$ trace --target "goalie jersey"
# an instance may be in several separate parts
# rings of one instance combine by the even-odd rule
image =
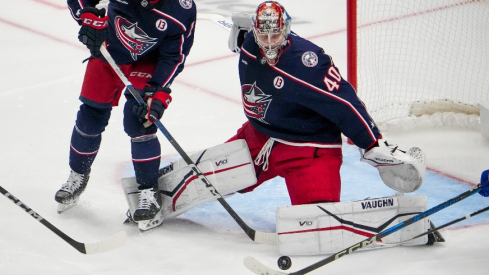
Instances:
[[[289,42],[280,56],[278,63],[274,66],[267,64],[260,49],[254,40],[253,33],[249,31],[240,51],[239,71],[241,84],[243,108],[246,115],[253,127],[267,136],[291,142],[312,143],[319,145],[334,145],[341,144],[341,133],[348,137],[358,146],[362,148],[367,148],[374,144],[381,135],[375,123],[369,115],[362,101],[358,98],[355,90],[347,81],[342,78],[338,69],[330,56],[324,53],[323,49],[293,33],[288,38]]]

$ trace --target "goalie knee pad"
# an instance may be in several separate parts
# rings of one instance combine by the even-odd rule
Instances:
[[[427,206],[427,198],[423,196],[400,196],[396,197],[388,197],[349,202],[325,203],[280,207],[277,210],[277,229],[279,252],[283,255],[308,255],[331,254],[351,246],[377,234],[392,226],[426,210]],[[428,240],[427,235],[414,239],[411,238],[430,230],[429,219],[423,219],[383,238],[377,242],[368,245],[365,249],[403,245],[417,245],[426,244]]]
[[[245,141],[240,139],[235,141],[216,146],[189,156],[210,183],[206,183],[199,178],[192,166],[190,166],[182,159],[160,169],[160,176],[158,180],[159,191],[162,196],[162,218],[169,218],[174,217],[200,204],[217,200],[220,196],[214,192],[214,188],[223,196],[229,195],[252,185],[256,183],[256,177],[253,164],[249,150]],[[138,186],[135,177],[123,179],[123,187],[131,214],[137,208],[137,197],[134,193]]]

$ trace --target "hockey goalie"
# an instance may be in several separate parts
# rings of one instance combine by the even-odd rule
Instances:
[[[197,205],[218,199],[212,186],[224,197],[237,192],[250,192],[263,183],[276,177],[284,178],[291,205],[278,208],[276,225],[279,250],[282,254],[295,255],[326,254],[356,242],[425,210],[428,200],[422,196],[401,196],[418,189],[422,184],[426,167],[423,152],[417,147],[406,150],[383,136],[354,89],[341,75],[332,58],[321,48],[291,31],[291,18],[282,5],[274,1],[265,1],[258,6],[254,14],[233,14],[233,27],[227,44],[233,52],[239,53],[239,72],[243,110],[248,119],[226,143],[195,154],[190,157],[210,182],[198,179],[194,167],[180,160],[162,169],[158,184],[162,199],[161,209],[154,220],[139,222],[140,230],[146,230],[158,225],[165,219],[176,216]],[[392,197],[371,199],[357,202],[340,202],[341,185],[340,170],[342,163],[342,133],[361,149],[361,160],[378,169],[381,181],[399,193]],[[431,227],[428,219],[413,225],[399,233],[383,239],[375,246],[382,247],[401,244],[414,245],[427,243],[426,236],[412,240],[411,238],[426,231]],[[135,195],[138,187],[134,179],[125,179],[123,183],[129,205],[129,217],[137,207]]]

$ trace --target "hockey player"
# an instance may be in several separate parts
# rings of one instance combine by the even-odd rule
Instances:
[[[339,203],[341,187],[340,170],[342,163],[342,133],[361,149],[361,160],[377,168],[384,183],[393,189],[402,193],[413,192],[421,186],[425,172],[424,155],[418,147],[406,151],[382,137],[381,133],[352,86],[342,77],[331,56],[327,55],[323,49],[291,31],[291,18],[283,6],[276,1],[265,1],[259,5],[252,17],[245,14],[233,14],[233,27],[229,42],[230,50],[240,52],[239,67],[243,107],[248,120],[229,141],[245,139],[255,165],[257,183],[241,192],[251,191],[264,182],[277,176],[284,177],[292,206],[278,208],[277,213],[277,227],[279,250],[281,254],[294,255],[327,254],[379,232],[386,226],[415,213],[424,211],[428,203],[424,196],[404,197],[392,197],[353,202]],[[383,244],[424,244],[428,239],[409,240],[415,234],[425,231],[429,226],[429,221],[423,221],[408,230],[385,239]]]
[[[482,196],[487,197],[489,197],[489,170],[484,170],[481,175],[481,179],[480,183],[481,183],[483,187],[479,192]]]
[[[339,204],[341,187],[340,170],[342,163],[342,132],[363,150],[361,160],[377,168],[384,183],[393,189],[402,193],[415,191],[421,186],[425,173],[424,155],[418,147],[405,151],[381,137],[379,130],[351,85],[344,79],[330,57],[320,47],[302,38],[291,31],[291,19],[282,5],[273,1],[266,1],[259,5],[252,17],[248,14],[233,14],[233,28],[230,35],[229,48],[235,52],[240,52],[239,65],[243,108],[248,120],[226,144],[226,150],[218,146],[196,154],[192,158],[206,175],[212,176],[211,181],[223,196],[236,192],[248,192],[270,179],[279,176],[284,177],[292,207],[277,210],[277,229],[281,251],[288,254],[308,254],[327,253],[366,236],[380,232],[386,226],[426,208],[427,200],[421,196],[401,198],[392,197]],[[183,161],[178,161],[163,169],[159,184],[163,197],[163,209],[157,223],[161,223],[162,218],[173,217],[192,207],[216,198],[196,177]],[[422,222],[401,234],[394,234],[385,243],[400,243],[428,228],[429,221]],[[130,208],[135,208],[135,199],[130,199],[135,187],[134,179],[125,179],[123,184]],[[365,230],[353,230],[355,237],[336,229],[339,238],[333,240],[330,226],[320,229],[323,224],[334,224],[337,229],[356,227]],[[302,230],[313,235],[311,243],[302,238]],[[426,243],[427,239],[419,239],[409,244]],[[236,143],[244,141],[246,148]],[[320,240],[314,240],[314,236],[322,236]],[[243,170],[251,164],[252,170]],[[248,177],[252,172],[257,177]]]
[[[193,43],[196,18],[196,6],[192,0],[138,0],[110,1],[107,14],[104,8],[98,9],[99,0],[68,0],[69,11],[81,27],[78,36],[79,40],[90,50],[91,56],[88,61],[80,96],[81,103],[71,137],[69,160],[71,171],[67,181],[55,195],[55,199],[59,204],[58,212],[62,212],[77,203],[79,197],[86,188],[92,165],[101,144],[102,133],[107,125],[113,107],[117,105],[125,86],[102,57],[100,47],[106,40],[107,50],[149,106],[149,113],[144,107],[139,105],[128,91],[124,94],[127,99],[124,106],[124,130],[130,138],[132,159],[138,186],[137,194],[139,199],[138,207],[132,215],[135,221],[149,220],[160,210],[161,196],[156,192],[161,150],[156,134],[157,128],[153,123],[162,116],[172,99],[170,86],[178,74],[183,70],[185,61]]]
[[[361,160],[379,168],[388,185],[398,191],[412,192],[420,186],[424,173],[423,169],[414,170],[401,176],[407,180],[402,183],[393,181],[392,170],[403,158],[409,159],[415,167],[418,162],[399,151],[398,147],[383,139],[379,130],[352,86],[342,77],[332,58],[321,48],[291,31],[291,18],[280,3],[268,0],[259,5],[251,21],[247,15],[234,14],[233,19],[235,35],[230,36],[229,47],[236,52],[240,52],[239,72],[240,76],[243,108],[248,120],[230,140],[245,139],[255,163],[258,179],[257,184],[244,191],[251,191],[265,181],[278,176],[285,179],[292,205],[306,204],[317,202],[339,202],[341,189],[340,170],[342,162],[342,134],[348,137],[359,147],[365,150]]]

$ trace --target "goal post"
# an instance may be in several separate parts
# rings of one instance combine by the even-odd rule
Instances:
[[[370,114],[382,130],[419,126],[432,127],[456,126],[472,128],[480,127],[479,117],[480,111],[478,102],[489,102],[489,0],[347,0],[347,36],[348,80],[355,88],[359,96],[365,103]]]

